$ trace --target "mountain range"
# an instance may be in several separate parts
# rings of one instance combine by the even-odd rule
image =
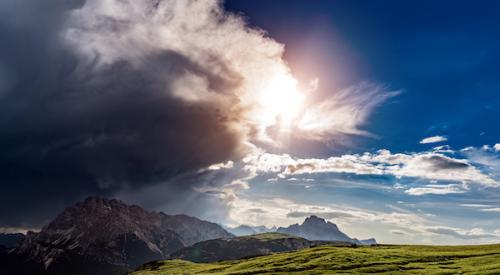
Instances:
[[[295,224],[288,227],[268,228],[263,226],[253,227],[244,225],[230,229],[234,234],[230,233],[217,224],[185,215],[170,215],[160,212],[149,212],[136,205],[128,205],[119,200],[94,197],[90,197],[67,208],[38,232],[28,232],[25,236],[21,234],[0,235],[0,275],[28,275],[32,274],[63,275],[104,275],[123,274],[151,261],[166,259],[181,259],[199,262],[207,262],[238,259],[277,252],[290,251],[324,244],[349,245],[376,244],[374,239],[360,241],[341,232],[336,225],[316,216],[307,217],[302,224]],[[250,235],[237,237],[234,235]]]
[[[287,227],[278,227],[280,228],[272,227],[258,226],[242,225],[232,228],[225,228],[231,233],[237,236],[245,236],[263,233],[275,232],[301,237],[308,240],[325,241],[345,242],[360,245],[372,245],[377,244],[376,240],[372,238],[364,240],[360,240],[350,237],[341,231],[336,224],[329,222],[322,218],[312,215],[306,218],[302,224],[294,224]]]
[[[146,262],[165,258],[171,253],[183,247],[205,240],[220,238],[228,238],[233,236],[217,224],[184,215],[168,215],[161,212],[149,212],[136,205],[128,205],[118,200],[91,197],[66,209],[38,233],[29,232],[8,255],[15,261],[25,261],[36,267],[35,270],[50,274],[120,274],[133,269]],[[12,273],[23,274],[29,271],[18,270]],[[73,266],[78,266],[78,272],[73,270]]]
[[[225,229],[236,236],[244,236],[258,234],[271,232],[275,232],[277,229],[274,225],[274,227],[259,226],[242,225],[235,227],[228,227]]]

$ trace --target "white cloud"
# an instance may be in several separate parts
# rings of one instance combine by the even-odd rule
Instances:
[[[472,147],[468,147],[461,150],[461,153],[467,157],[471,163],[482,166],[484,171],[490,174],[492,178],[500,180],[500,156],[497,151],[494,151],[491,146],[485,145],[480,148]]]
[[[499,186],[498,182],[477,168],[466,159],[453,158],[438,152],[402,153],[392,153],[387,150],[380,150],[375,153],[370,153],[347,155],[322,159],[315,158],[305,159],[294,158],[285,154],[281,155],[259,152],[245,159],[246,169],[252,170],[255,174],[260,173],[274,173],[283,178],[294,175],[322,173],[347,173],[359,175],[392,175],[399,178],[419,178],[434,181],[454,181],[462,183],[476,183],[487,186]],[[455,193],[462,192],[466,188],[455,185],[449,185],[445,188],[440,185],[431,185],[424,188],[410,191],[416,193],[427,191]]]
[[[420,143],[423,144],[436,143],[445,141],[449,140],[446,137],[442,136],[431,136],[433,137],[428,137],[421,140]]]
[[[215,164],[209,166],[207,169],[209,170],[213,170],[228,169],[233,168],[234,164],[234,162],[232,161],[226,161],[228,162]]]
[[[460,204],[460,206],[474,208],[481,208],[490,207],[490,205],[484,204]]]
[[[495,150],[495,151],[499,152],[497,151],[500,151],[500,143],[496,143],[493,147]]]
[[[302,100],[305,95],[316,90],[318,80],[313,80],[310,86],[300,85],[283,59],[284,45],[277,42],[258,29],[250,28],[241,16],[225,12],[219,0],[195,1],[161,1],[155,5],[148,1],[116,0],[87,0],[82,8],[70,12],[66,28],[62,36],[67,44],[88,62],[90,66],[103,67],[124,59],[136,66],[148,62],[152,53],[174,52],[193,63],[193,70],[185,70],[173,79],[164,79],[172,85],[171,95],[187,102],[223,102],[227,104],[223,109],[239,112],[224,117],[224,119],[238,117],[233,122],[243,133],[246,141],[268,142],[275,145],[280,143],[268,133],[269,128],[281,128],[280,121],[291,106],[276,105],[276,101],[288,100],[292,97],[302,99],[295,103],[298,114],[289,114],[292,132],[301,138],[328,141],[340,134],[368,135],[360,127],[376,107],[400,92],[389,91],[381,85],[364,82],[332,92],[331,96],[315,101]],[[230,92],[226,92],[213,85],[207,76],[196,71],[207,71],[232,86]]]
[[[487,208],[483,209],[480,209],[480,211],[487,212],[500,212],[500,208]]]
[[[328,98],[315,105],[313,105],[306,109],[303,115],[299,120],[297,128],[303,136],[311,139],[322,140],[328,140],[340,134],[370,135],[370,134],[358,128],[366,119],[373,109],[388,99],[399,94],[399,91],[395,91],[389,92],[382,86],[369,83],[361,83],[342,90],[338,91]]]
[[[404,186],[403,185],[399,183],[395,183],[393,186],[394,189],[404,189]]]
[[[449,184],[447,185],[426,185],[423,187],[419,187],[411,188],[405,191],[405,193],[410,194],[408,195],[419,196],[429,194],[439,195],[454,194],[464,193],[468,190],[463,185]]]

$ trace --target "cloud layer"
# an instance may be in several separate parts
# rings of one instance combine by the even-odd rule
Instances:
[[[187,175],[196,176],[198,170],[212,164],[240,158],[249,148],[244,144],[254,126],[249,122],[241,123],[249,104],[243,96],[261,74],[272,74],[259,66],[275,70],[288,70],[281,58],[283,46],[265,37],[261,31],[248,28],[240,18],[223,12],[218,1],[87,1],[49,1],[43,5],[36,1],[1,2],[0,32],[3,38],[0,44],[0,68],[9,68],[1,71],[0,132],[0,181],[2,185],[0,219],[4,226],[39,225],[52,215],[55,209],[91,194],[111,195],[124,188],[133,190],[160,183],[175,187],[180,196],[189,192],[195,180],[180,183],[173,179]]]
[[[475,183],[480,185],[496,187],[500,184],[488,174],[482,171],[469,160],[465,158],[457,158],[446,155],[439,149],[435,151],[427,151],[416,153],[392,153],[387,150],[380,150],[375,153],[354,154],[331,157],[323,159],[315,158],[306,159],[294,158],[285,154],[281,155],[265,153],[255,155],[253,158],[247,158],[247,169],[263,173],[273,173],[282,178],[296,175],[326,173],[343,173],[359,175],[389,175],[398,178],[414,178],[432,181],[447,181],[463,183]],[[426,190],[440,193],[436,190],[448,191],[452,190],[461,191],[457,184],[450,185],[429,185],[423,189],[422,188],[409,191],[410,194],[422,194]]]
[[[0,181],[2,185],[0,219],[3,227],[38,227],[64,206],[88,195],[118,195],[154,208],[183,211],[186,201],[198,199],[197,209],[188,208],[189,214],[207,210],[204,203],[213,204],[206,192],[222,188],[224,196],[245,187],[244,181],[233,181],[243,176],[223,172],[243,157],[260,149],[254,145],[269,138],[280,115],[271,112],[272,117],[262,117],[270,109],[255,96],[269,91],[269,87],[297,89],[296,83],[283,57],[284,46],[269,38],[264,31],[249,27],[241,17],[224,11],[219,1],[134,0],[103,0],[45,1],[26,0],[0,3],[0,149]],[[337,135],[366,134],[359,128],[375,107],[396,94],[374,84],[363,83],[335,93],[321,103],[311,102],[303,106],[293,125],[300,138],[328,141]]]

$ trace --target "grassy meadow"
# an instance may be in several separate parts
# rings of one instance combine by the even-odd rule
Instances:
[[[169,260],[152,263],[131,274],[136,275],[193,274],[342,274],[376,273],[385,274],[500,274],[500,245],[454,246],[423,246],[401,245],[381,245],[368,247],[348,247],[322,246],[291,252],[274,254],[246,259],[203,264],[199,264],[181,260]]]

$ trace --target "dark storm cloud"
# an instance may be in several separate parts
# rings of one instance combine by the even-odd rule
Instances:
[[[89,195],[113,195],[125,187],[129,190],[141,189],[158,183],[167,183],[162,188],[185,195],[189,193],[196,180],[176,181],[179,175],[191,174],[196,177],[198,169],[239,156],[241,133],[229,125],[236,115],[226,112],[228,106],[217,101],[186,102],[171,94],[173,80],[187,74],[201,77],[206,80],[210,89],[222,94],[229,94],[239,83],[239,76],[216,57],[210,59],[213,65],[223,69],[217,74],[210,72],[189,56],[175,51],[159,50],[143,53],[141,61],[133,64],[125,58],[100,66],[76,53],[61,40],[60,32],[68,10],[81,8],[85,1],[17,1],[0,4],[0,131],[0,227],[39,226],[63,206]]]

